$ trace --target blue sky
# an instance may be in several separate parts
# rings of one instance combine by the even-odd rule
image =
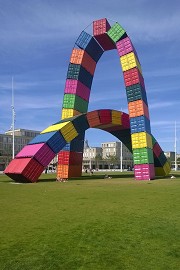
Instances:
[[[164,151],[174,150],[174,126],[176,120],[177,126],[177,152],[180,153],[180,57],[179,49],[180,45],[180,0],[158,1],[150,0],[128,0],[114,1],[94,0],[90,1],[74,0],[69,1],[57,0],[0,0],[0,132],[3,133],[11,127],[11,78],[14,77],[15,104],[16,118],[15,127],[41,130],[60,119],[67,70],[72,48],[81,31],[97,19],[108,18],[111,25],[116,21],[124,27],[131,39],[138,53],[144,76],[151,120],[151,126],[152,132],[160,144]],[[106,108],[127,111],[127,104],[122,73],[117,52],[115,50],[104,53],[97,66],[93,82],[89,106],[89,110]],[[100,146],[100,142],[115,141],[114,137],[105,132],[92,129],[87,131],[86,136],[91,146]],[[87,31],[90,32],[92,26],[88,26]]]

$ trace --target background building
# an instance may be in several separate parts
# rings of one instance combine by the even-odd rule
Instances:
[[[101,144],[102,148],[102,157],[103,159],[111,162],[110,165],[113,168],[121,168],[121,152],[122,154],[122,169],[132,169],[133,167],[133,158],[131,153],[126,146],[122,143],[118,141],[114,142],[109,142],[103,143]],[[121,148],[122,146],[122,150]]]
[[[122,148],[122,169],[132,169],[133,165],[133,160],[132,155],[128,149],[120,142],[106,142],[101,144],[101,147],[89,147],[89,146],[86,140],[86,144],[84,145],[83,160],[83,168],[102,169],[120,169],[121,167],[121,146]]]
[[[174,169],[175,167],[175,152],[171,151],[167,151],[169,152],[164,152],[164,153],[168,159],[171,165],[171,168]],[[180,155],[177,154],[176,157],[176,161],[177,169],[180,169]]]
[[[6,134],[0,134],[0,171],[3,171],[8,164],[11,160],[12,159],[12,155],[13,135],[12,131],[8,131],[4,133]],[[41,132],[39,131],[30,130],[24,129],[15,129],[14,132],[15,137],[14,138],[14,149],[15,155],[30,141]]]
[[[102,148],[100,147],[84,147],[83,156],[83,168],[94,169],[99,168],[99,163],[102,163]]]
[[[92,169],[121,169],[121,145],[122,147],[122,169],[133,169],[133,158],[131,153],[120,141],[112,142],[105,142],[101,144],[101,147],[90,147],[87,140],[85,140],[84,144],[83,161],[83,165],[82,163],[83,168]],[[0,134],[0,171],[3,171],[8,164],[12,158],[12,148],[13,140],[12,131],[8,131],[3,134]],[[14,134],[15,134],[14,145],[15,151],[15,155],[36,136],[41,132],[39,131],[24,129],[15,129]],[[169,159],[171,163],[171,167],[174,168],[175,164],[175,152],[174,151],[165,152],[165,154]],[[57,161],[57,155],[51,162],[48,167],[51,170],[56,167]],[[177,154],[177,169],[180,169],[180,155]]]

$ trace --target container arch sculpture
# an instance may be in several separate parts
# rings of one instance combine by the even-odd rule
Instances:
[[[67,178],[80,176],[82,171],[82,164],[85,130],[90,127],[102,129],[109,132],[122,141],[133,154],[135,178],[139,180],[154,179],[156,174],[164,176],[169,173],[170,168],[164,153],[155,139],[151,134],[150,120],[144,80],[140,63],[135,49],[130,39],[125,31],[118,22],[111,26],[106,19],[102,19],[93,22],[93,36],[84,31],[82,31],[76,42],[72,52],[68,68],[63,100],[61,121],[52,125],[43,131],[17,154],[5,170],[6,174],[16,181],[24,181],[32,182],[37,181],[44,169],[58,152],[58,159],[57,176],[63,178]],[[87,113],[89,100],[93,78],[97,62],[104,52],[113,49],[117,49],[123,73],[127,98],[129,115],[119,111],[103,109]]]

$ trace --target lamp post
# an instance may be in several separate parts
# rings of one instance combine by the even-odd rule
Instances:
[[[123,160],[122,149],[122,142],[120,142],[120,170],[122,173],[122,160],[123,162],[122,158]]]
[[[15,116],[14,101],[14,80],[12,76],[12,106],[11,104],[12,112],[12,157],[14,160],[15,152],[15,148],[14,150],[15,146],[14,142],[15,140],[15,136],[14,132],[15,124]]]
[[[90,172],[92,168],[92,166],[91,153],[92,148],[90,146],[89,148],[89,152],[90,164],[89,162],[90,166]]]
[[[175,171],[177,171],[177,140],[176,127],[176,120],[175,122]]]

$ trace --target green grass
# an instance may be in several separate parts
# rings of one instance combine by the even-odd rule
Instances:
[[[35,184],[15,184],[7,177],[0,174],[0,270],[54,270],[75,269],[84,270],[88,269],[133,270],[154,270],[159,269],[166,270],[179,269],[180,259],[180,174],[176,174],[176,179],[165,178],[152,181],[135,181],[132,174],[126,173],[122,174],[114,172],[107,172],[114,177],[108,180],[103,179],[103,174],[97,173],[91,177],[88,175],[63,183],[52,181],[55,175],[43,175],[41,181]]]

